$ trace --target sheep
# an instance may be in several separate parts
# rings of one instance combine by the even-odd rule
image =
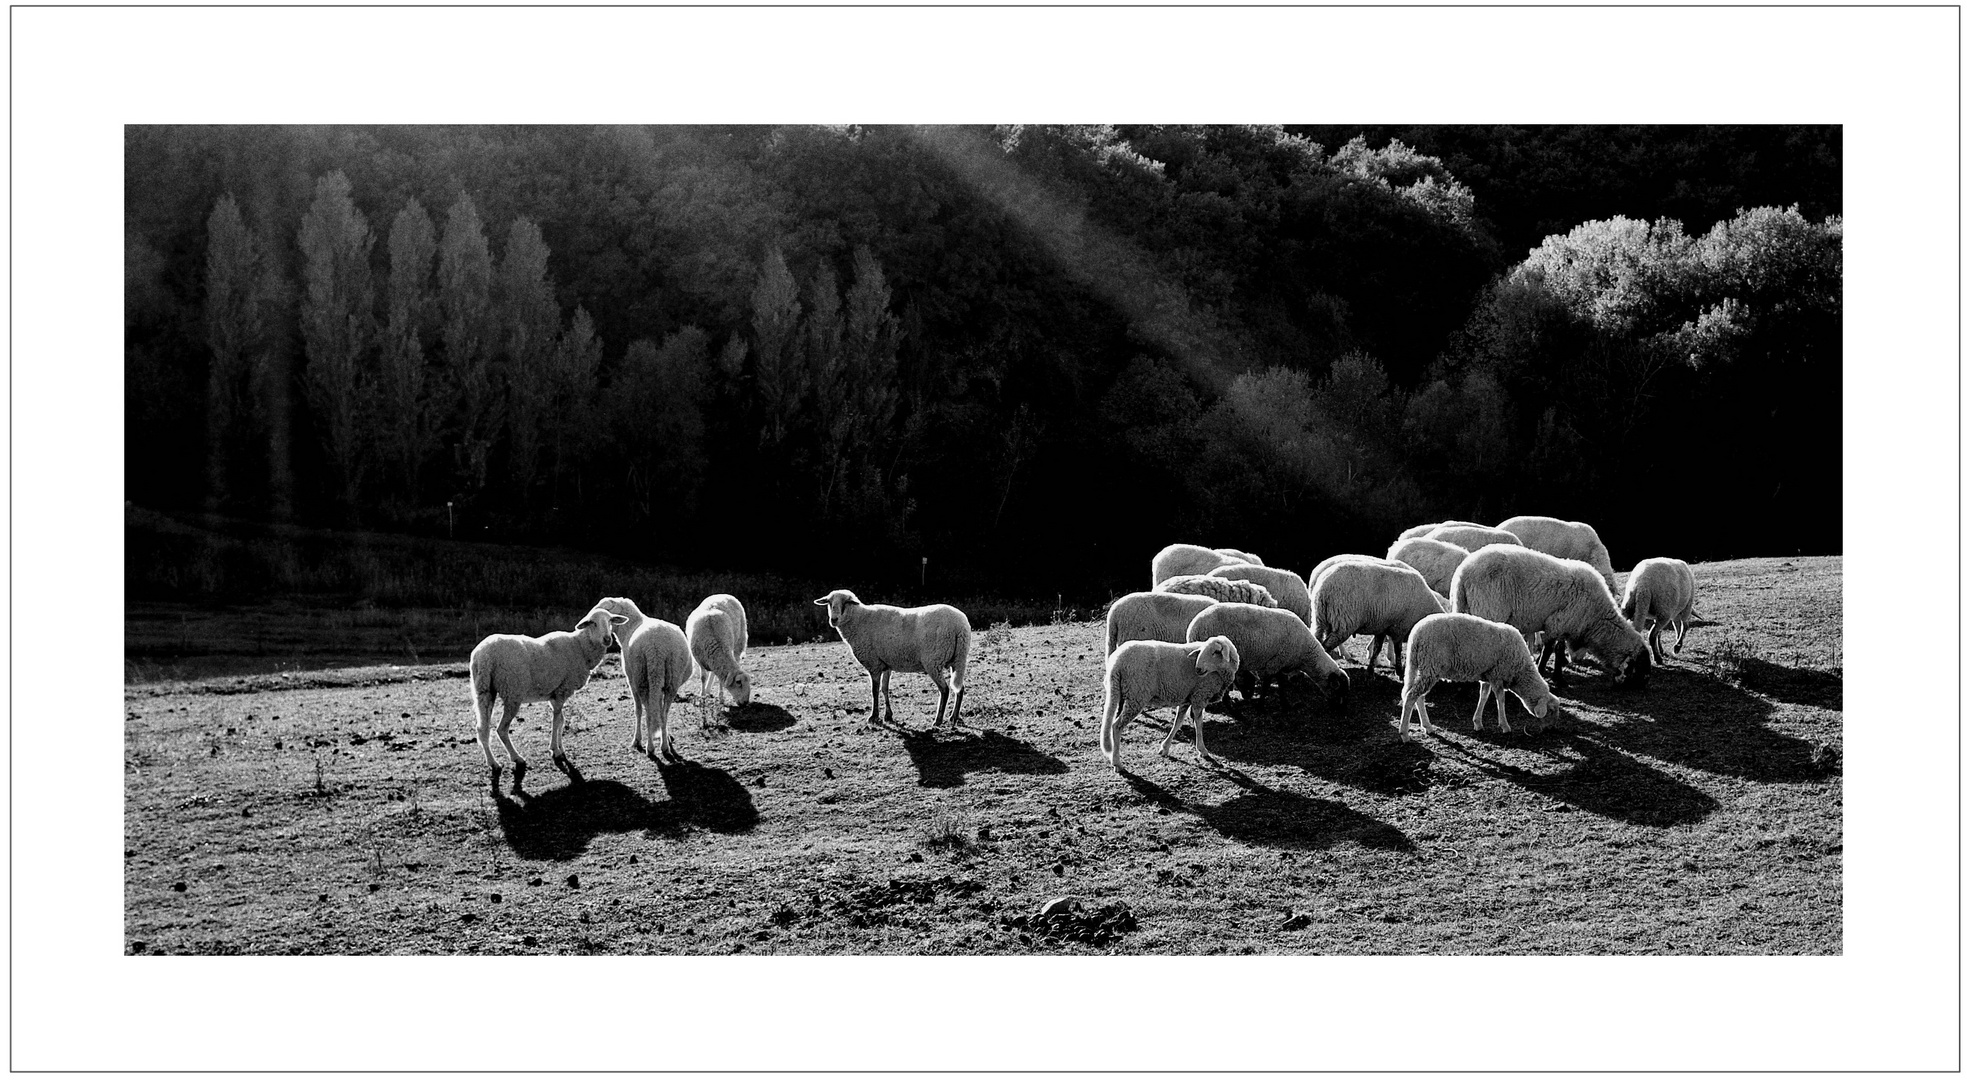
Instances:
[[[1236,682],[1244,691],[1246,703],[1257,685],[1298,677],[1313,681],[1342,708],[1350,680],[1312,636],[1309,626],[1288,611],[1241,603],[1217,603],[1197,614],[1184,635],[1190,643],[1220,635],[1228,637],[1237,647],[1241,666]]]
[[[1592,526],[1586,523],[1539,516],[1522,515],[1510,518],[1495,527],[1514,534],[1524,546],[1561,558],[1575,559],[1589,563],[1605,579],[1608,589],[1617,592],[1613,567],[1607,549]]]
[[[1444,525],[1426,534],[1427,538],[1454,544],[1472,552],[1487,546],[1499,544],[1521,546],[1521,539],[1508,531],[1477,525]]]
[[[1292,612],[1309,625],[1311,612],[1310,594],[1306,580],[1288,570],[1242,563],[1215,568],[1207,573],[1212,577],[1252,582],[1264,587],[1275,599],[1278,607]]]
[[[491,710],[495,698],[503,698],[504,708],[497,733],[513,766],[515,789],[521,786],[528,764],[509,739],[509,729],[522,704],[549,700],[552,705],[551,753],[554,763],[574,781],[581,778],[568,760],[562,746],[565,702],[586,684],[593,670],[604,660],[609,638],[627,619],[596,606],[577,623],[573,631],[553,631],[542,637],[498,633],[484,638],[471,652],[468,667],[478,725],[478,738],[495,792],[501,771],[490,748]]]
[[[1237,677],[1240,661],[1237,648],[1228,637],[1219,635],[1192,644],[1138,640],[1125,642],[1108,657],[1105,666],[1106,696],[1101,718],[1100,739],[1102,751],[1113,768],[1120,771],[1118,757],[1119,735],[1141,712],[1163,706],[1176,705],[1176,713],[1158,750],[1161,756],[1170,757],[1170,745],[1186,714],[1193,726],[1197,753],[1207,762],[1220,764],[1205,747],[1202,708],[1224,696]]]
[[[622,668],[635,704],[633,749],[644,752],[647,733],[646,754],[653,760],[660,756],[673,760],[677,758],[668,725],[669,709],[679,698],[694,668],[692,654],[684,631],[675,624],[644,615],[631,599],[609,596],[596,605],[628,619],[614,631],[621,644]]]
[[[828,619],[870,676],[874,705],[868,723],[878,723],[884,694],[887,700],[887,724],[894,725],[889,677],[892,671],[926,673],[941,693],[934,727],[941,728],[945,707],[949,705],[951,688],[955,688],[955,701],[949,717],[952,726],[959,724],[972,632],[966,614],[951,605],[939,604],[911,608],[863,604],[851,590],[838,589],[813,602],[828,609]]]
[[[1454,571],[1469,554],[1468,549],[1448,542],[1421,537],[1412,537],[1398,541],[1388,549],[1387,559],[1407,564],[1422,574],[1431,589],[1445,597]]]
[[[1643,687],[1650,672],[1650,657],[1645,640],[1621,615],[1604,581],[1589,564],[1555,557],[1518,545],[1496,545],[1472,552],[1455,573],[1451,583],[1452,610],[1504,622],[1526,636],[1540,631],[1545,635],[1540,666],[1557,653],[1553,685],[1561,689],[1566,654],[1556,646],[1583,650],[1611,668],[1615,684]]]
[[[1661,630],[1672,623],[1678,632],[1673,651],[1678,656],[1694,611],[1696,581],[1690,566],[1680,559],[1656,557],[1641,561],[1628,576],[1620,608],[1622,614],[1640,633],[1649,633],[1648,642],[1656,663],[1665,664],[1665,656],[1660,644]]]
[[[1485,527],[1482,523],[1457,520],[1450,520],[1420,525],[1404,530],[1397,539],[1402,540],[1426,536],[1434,530],[1446,526],[1462,526]]]
[[[1343,553],[1328,557],[1317,564],[1305,579],[1308,589],[1315,588],[1317,583],[1332,567],[1349,562],[1363,562],[1381,565],[1392,565],[1395,560],[1362,554],[1350,553]]]
[[[719,687],[718,702],[721,706],[727,690],[737,706],[749,704],[751,697],[751,679],[739,664],[746,648],[748,636],[746,615],[741,603],[731,594],[713,594],[701,602],[687,618],[684,630],[699,684],[699,702],[702,709],[700,726],[709,727],[711,704],[708,692],[710,682],[715,679]]]
[[[1106,654],[1110,655],[1123,643],[1138,640],[1154,640],[1179,643],[1184,642],[1187,627],[1195,615],[1217,601],[1210,596],[1155,591],[1132,593],[1115,600],[1108,610],[1106,624]]]
[[[1534,718],[1543,718],[1556,702],[1520,633],[1508,625],[1465,613],[1441,613],[1428,616],[1416,623],[1409,637],[1406,672],[1401,700],[1400,738],[1408,742],[1409,717],[1418,711],[1423,734],[1432,734],[1425,696],[1438,681],[1479,681],[1480,688],[1472,722],[1474,730],[1482,730],[1482,711],[1493,692],[1500,730],[1511,731],[1505,712],[1504,691],[1513,692]]]
[[[1383,642],[1392,641],[1391,659],[1398,669],[1408,635],[1421,618],[1446,611],[1447,606],[1442,597],[1430,589],[1420,572],[1403,564],[1384,565],[1358,561],[1336,564],[1322,576],[1312,595],[1314,637],[1328,651],[1355,634],[1373,634],[1366,669],[1371,676]]]
[[[1187,574],[1166,579],[1156,586],[1156,591],[1209,597],[1219,602],[1247,603],[1268,608],[1279,608],[1278,600],[1263,585],[1250,581],[1217,577],[1207,574]]]
[[[1178,575],[1203,574],[1217,567],[1238,562],[1247,562],[1261,566],[1260,561],[1236,549],[1214,549],[1177,542],[1166,547],[1154,556],[1151,565],[1152,580],[1151,587],[1157,588],[1167,579]]]

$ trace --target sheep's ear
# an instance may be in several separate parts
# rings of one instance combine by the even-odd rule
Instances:
[[[610,619],[613,624],[618,625],[622,624],[628,621],[627,616],[619,614],[611,614]]]
[[[813,601],[814,605],[823,607],[829,604],[829,598],[821,598]]]

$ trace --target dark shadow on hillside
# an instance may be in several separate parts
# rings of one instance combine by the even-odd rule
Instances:
[[[733,731],[752,732],[767,732],[783,730],[795,725],[798,721],[795,716],[779,706],[754,700],[747,705],[730,707],[725,714],[726,723]]]
[[[1444,776],[1431,767],[1436,757],[1419,736],[1418,721],[1413,728],[1415,742],[1401,743],[1393,719],[1398,715],[1399,684],[1385,678],[1368,680],[1356,672],[1347,710],[1342,713],[1327,709],[1312,713],[1284,711],[1246,712],[1244,720],[1230,724],[1211,716],[1204,735],[1211,751],[1225,760],[1255,765],[1287,766],[1350,788],[1390,796],[1421,793],[1443,781]],[[1446,715],[1441,707],[1446,683],[1431,695],[1436,720]],[[1473,687],[1470,683],[1468,706],[1457,704],[1449,712],[1465,708],[1472,712]]]
[[[727,771],[685,760],[672,763],[656,762],[670,797],[667,801],[653,804],[649,830],[676,834],[694,827],[721,833],[746,833],[756,826],[759,816],[749,791]]]
[[[1218,805],[1190,805],[1153,782],[1130,773],[1123,773],[1129,784],[1145,798],[1168,809],[1189,812],[1226,837],[1263,846],[1322,850],[1347,842],[1378,850],[1411,851],[1414,847],[1412,840],[1396,827],[1355,810],[1342,803],[1271,789],[1240,774],[1231,774],[1246,791]]]
[[[1462,743],[1447,743],[1448,748],[1484,772],[1560,802],[1597,815],[1646,826],[1669,827],[1693,824],[1705,819],[1718,808],[1718,802],[1704,792],[1648,766],[1591,737],[1553,730],[1547,735],[1546,755],[1554,764],[1550,772],[1528,770],[1496,760]]]
[[[566,784],[531,795],[510,796],[502,791],[494,792],[501,828],[514,853],[525,859],[567,861],[584,853],[594,837],[603,833],[624,833],[648,828],[655,817],[656,805],[622,783],[607,779]]]
[[[1740,659],[1739,682],[1743,688],[1785,703],[1842,711],[1843,707],[1843,683],[1841,675],[1810,668],[1784,666],[1752,657]]]
[[[1769,702],[1722,679],[1707,670],[1686,665],[1670,665],[1654,672],[1645,690],[1610,686],[1609,680],[1580,681],[1566,698],[1616,713],[1629,714],[1601,727],[1573,719],[1564,726],[1588,730],[1612,747],[1699,769],[1761,782],[1812,783],[1826,778],[1812,742],[1772,731],[1765,726],[1774,711]]]
[[[963,786],[966,773],[988,771],[1044,775],[1060,775],[1069,771],[1065,763],[1021,740],[990,730],[968,735],[959,728],[902,733],[901,741],[918,771],[920,786],[936,788]]]

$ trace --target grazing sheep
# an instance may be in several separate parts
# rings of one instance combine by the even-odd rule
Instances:
[[[1322,576],[1312,595],[1314,637],[1328,651],[1355,634],[1372,634],[1366,669],[1371,676],[1382,644],[1392,641],[1391,658],[1397,675],[1408,634],[1421,619],[1447,610],[1443,599],[1429,587],[1420,572],[1404,564],[1383,565],[1361,561],[1337,563]]]
[[[748,641],[747,618],[741,603],[731,594],[713,594],[700,603],[687,618],[684,630],[699,682],[699,702],[702,709],[701,725],[708,728],[711,706],[708,690],[713,677],[719,687],[718,704],[722,704],[726,691],[739,707],[748,704],[751,698],[751,680],[739,665]]]
[[[1158,588],[1165,580],[1179,575],[1204,574],[1216,567],[1238,562],[1248,562],[1260,565],[1257,561],[1234,549],[1213,549],[1185,543],[1176,543],[1163,548],[1153,559],[1151,565],[1152,587]]]
[[[1640,632],[1649,634],[1648,640],[1655,662],[1664,664],[1665,656],[1660,644],[1661,630],[1672,623],[1678,632],[1673,651],[1678,656],[1694,611],[1696,581],[1690,566],[1680,559],[1657,557],[1641,561],[1628,576],[1620,609],[1623,616]]]
[[[1421,537],[1413,537],[1398,541],[1388,549],[1387,559],[1407,564],[1422,574],[1431,589],[1445,597],[1454,571],[1469,554],[1469,550],[1452,543]]]
[[[1131,593],[1114,601],[1106,616],[1106,652],[1108,656],[1123,643],[1138,640],[1153,640],[1180,643],[1186,641],[1186,630],[1195,615],[1217,601],[1209,596],[1156,591]]]
[[[1226,636],[1237,646],[1241,667],[1237,679],[1247,702],[1256,686],[1301,677],[1318,685],[1322,691],[1342,707],[1350,680],[1313,637],[1308,626],[1288,611],[1241,603],[1218,603],[1200,612],[1190,624],[1185,636],[1190,643],[1219,635]]]
[[[1592,525],[1577,521],[1566,521],[1550,517],[1522,515],[1510,518],[1495,527],[1514,534],[1523,546],[1561,558],[1574,559],[1588,563],[1603,577],[1609,589],[1616,590],[1613,566],[1606,548]]]
[[[1239,666],[1239,651],[1228,637],[1218,635],[1199,642],[1183,643],[1138,640],[1125,642],[1108,657],[1105,669],[1106,695],[1100,730],[1101,750],[1117,771],[1119,738],[1124,728],[1145,710],[1171,705],[1178,707],[1158,752],[1168,758],[1171,743],[1186,713],[1193,725],[1198,755],[1214,764],[1218,760],[1205,749],[1202,708],[1223,696],[1235,681]]]
[[[1305,580],[1289,570],[1244,563],[1238,563],[1210,570],[1209,576],[1231,580],[1248,581],[1264,587],[1275,599],[1278,607],[1292,612],[1309,625],[1311,609],[1309,588]]]
[[[504,710],[498,726],[498,736],[513,764],[515,789],[521,784],[528,765],[509,739],[509,729],[522,704],[550,700],[552,707],[551,753],[554,764],[574,779],[580,779],[563,751],[564,702],[586,684],[592,672],[605,658],[607,644],[616,627],[628,620],[597,606],[577,623],[573,631],[553,631],[542,637],[496,633],[485,638],[472,650],[468,667],[478,725],[478,738],[495,790],[501,772],[490,748],[491,710],[495,698],[504,699]]]
[[[1555,702],[1520,633],[1508,625],[1461,612],[1430,615],[1416,624],[1409,638],[1407,670],[1401,699],[1400,738],[1408,741],[1409,716],[1418,711],[1424,735],[1432,733],[1425,696],[1438,681],[1479,681],[1481,685],[1472,724],[1475,730],[1482,730],[1482,710],[1493,692],[1499,726],[1503,732],[1511,731],[1504,708],[1504,690],[1515,694],[1533,717],[1543,718]]]
[[[1266,565],[1261,558],[1251,553],[1239,549],[1223,547],[1214,549],[1218,554],[1230,557],[1239,561],[1259,566]]]
[[[874,703],[868,723],[879,721],[883,696],[887,699],[886,723],[894,723],[889,677],[894,671],[926,673],[941,693],[934,725],[940,729],[952,686],[956,689],[954,706],[949,715],[953,726],[959,721],[972,633],[966,614],[946,603],[912,608],[863,604],[852,591],[836,589],[813,603],[828,608],[828,619],[869,674]]]
[[[1268,589],[1255,582],[1215,577],[1209,574],[1187,574],[1166,579],[1156,586],[1156,591],[1172,593],[1207,596],[1219,602],[1249,603],[1268,608],[1280,607],[1278,601]]]
[[[1308,589],[1315,588],[1318,581],[1332,568],[1343,563],[1360,562],[1382,565],[1392,565],[1394,560],[1370,555],[1353,553],[1343,553],[1328,557],[1317,564],[1305,579]]]
[[[1504,622],[1527,636],[1541,631],[1545,636],[1539,665],[1549,661],[1557,646],[1586,651],[1612,671],[1615,683],[1643,687],[1650,672],[1650,655],[1645,641],[1622,616],[1602,578],[1586,563],[1554,557],[1519,545],[1497,545],[1472,552],[1455,574],[1451,584],[1452,610]],[[1566,655],[1558,649],[1552,683],[1561,689]]]
[[[1407,529],[1401,533],[1398,539],[1403,540],[1418,537],[1424,537],[1436,529],[1446,526],[1463,526],[1486,527],[1482,523],[1456,520],[1450,520],[1421,525]]]
[[[668,725],[668,714],[692,674],[693,658],[683,629],[672,623],[644,615],[630,599],[610,596],[597,605],[627,618],[627,622],[615,629],[616,640],[621,641],[622,668],[635,704],[634,749],[644,751],[651,757],[677,758]]]
[[[1427,534],[1428,538],[1454,544],[1472,552],[1491,545],[1510,545],[1521,546],[1521,540],[1513,534],[1503,530],[1477,525],[1444,525]]]

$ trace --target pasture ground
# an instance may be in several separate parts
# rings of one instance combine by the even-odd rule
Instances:
[[[478,753],[463,662],[136,684],[126,687],[125,946],[129,953],[1685,953],[1838,954],[1841,950],[1841,559],[1748,559],[1700,565],[1702,625],[1641,693],[1585,672],[1562,698],[1564,716],[1537,734],[1469,730],[1475,687],[1450,683],[1434,690],[1435,736],[1403,745],[1396,734],[1398,682],[1349,665],[1355,692],[1343,716],[1316,700],[1209,715],[1207,741],[1226,768],[1200,763],[1186,734],[1162,760],[1152,719],[1127,730],[1119,775],[1097,753],[1102,627],[1096,622],[979,630],[961,730],[930,733],[935,691],[923,676],[895,676],[898,730],[867,725],[867,680],[841,642],[751,649],[756,700],[707,733],[686,701],[671,715],[684,763],[657,766],[629,749],[632,704],[613,658],[569,707],[568,752],[587,779],[572,784],[548,762],[546,705],[523,709],[513,738],[533,764],[525,795],[491,791]],[[1037,907],[1064,894],[1132,911],[1049,935]]]

